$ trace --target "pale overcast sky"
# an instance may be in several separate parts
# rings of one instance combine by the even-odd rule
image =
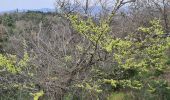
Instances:
[[[22,9],[20,10],[25,9],[31,9],[29,10],[33,9],[48,8],[54,9],[52,8],[54,8],[54,4],[55,0],[0,0],[0,12],[5,11],[13,10],[18,9]]]

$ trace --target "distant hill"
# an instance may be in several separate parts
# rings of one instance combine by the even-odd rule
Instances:
[[[4,11],[0,12],[0,14],[9,13],[17,12],[21,12],[34,11],[38,11],[46,13],[49,12],[55,12],[55,9],[47,8],[43,8],[39,9],[17,9],[8,11]]]
[[[56,10],[57,9],[47,8],[41,8],[39,9],[18,9],[7,11],[0,12],[0,14],[9,13],[20,12],[23,13],[21,12],[34,11],[39,11],[44,13],[51,12],[55,12]],[[91,10],[89,10],[92,15],[94,15],[98,14],[102,11],[102,7],[100,6],[93,6],[89,8]],[[81,8],[77,7],[75,7],[73,4],[72,8],[74,8],[74,7],[78,9],[79,9],[79,12],[84,12],[84,10],[80,7]],[[123,10],[127,12],[128,10],[128,8],[126,7],[124,7],[120,10]],[[108,11],[110,9],[111,11],[112,8],[108,8]]]

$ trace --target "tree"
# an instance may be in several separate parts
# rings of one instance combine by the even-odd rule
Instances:
[[[15,22],[13,18],[12,17],[12,16],[5,14],[7,15],[4,15],[2,22],[5,26],[12,27],[14,27],[15,26]]]
[[[21,20],[16,22],[16,30],[14,35],[10,36],[9,41],[9,49],[4,50],[8,52],[0,56],[0,73],[3,81],[2,86],[2,91],[3,97],[10,97],[12,96],[17,99],[20,97],[28,96],[28,98],[41,99],[41,98],[48,99],[58,99],[63,100],[67,99],[90,100],[98,100],[113,99],[115,95],[119,96],[136,100],[137,99],[158,99],[163,100],[169,99],[169,95],[170,91],[168,82],[161,77],[168,68],[168,56],[166,52],[170,45],[170,38],[163,26],[164,21],[160,17],[160,13],[153,13],[155,9],[155,4],[151,2],[147,3],[147,5],[143,5],[144,1],[139,0],[135,2],[132,0],[118,0],[112,5],[112,9],[107,9],[111,7],[109,3],[104,0],[97,1],[103,8],[102,9],[109,12],[104,13],[100,12],[102,15],[96,19],[90,15],[91,5],[91,1],[87,0],[83,3],[77,1],[73,2],[70,0],[57,0],[57,2],[62,11],[57,14],[50,15],[37,12],[29,12],[20,16]],[[128,13],[120,9],[125,5],[129,3],[132,4],[128,9]],[[74,4],[78,4],[76,10]],[[14,83],[15,85],[7,83],[9,82]],[[9,55],[9,52],[13,54],[15,55]],[[135,9],[136,6],[139,9]],[[17,94],[13,96],[15,92]]]
[[[79,76],[85,69],[86,72],[92,70],[97,73],[91,73],[93,76],[84,79],[82,84],[81,80],[78,87],[86,89],[92,91],[96,91],[96,93],[101,91],[105,91],[100,89],[103,83],[109,84],[115,89],[118,87],[130,88],[130,89],[139,91],[145,88],[149,90],[154,87],[150,87],[150,79],[158,76],[167,68],[166,62],[167,58],[166,57],[165,52],[169,47],[169,37],[162,37],[162,34],[164,34],[162,27],[159,25],[159,21],[155,20],[151,21],[150,24],[151,26],[148,28],[144,28],[140,27],[138,31],[143,33],[139,34],[131,34],[125,38],[113,38],[108,34],[109,30],[109,24],[102,20],[99,26],[94,24],[89,18],[88,21],[83,21],[77,16],[72,15],[70,18],[72,24],[75,30],[76,30],[90,41],[92,44],[90,48],[93,48],[89,54],[86,48],[84,58],[86,54],[89,59],[82,65],[76,67],[78,68],[73,69],[70,76],[71,76],[67,82],[71,84],[73,82],[74,78],[79,72]],[[102,66],[99,62],[105,63],[105,61],[110,61],[111,66],[108,66],[109,62],[108,62]],[[165,97],[159,97],[162,99]],[[95,76],[96,78],[91,78]],[[103,54],[103,56],[100,55]]]

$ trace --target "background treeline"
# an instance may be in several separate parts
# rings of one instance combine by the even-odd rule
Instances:
[[[170,0],[95,0],[84,0],[83,2],[78,0],[56,0],[56,12],[51,12],[45,13],[37,11],[20,12],[16,12],[0,15],[0,100],[82,100],[170,100],[170,52],[169,48],[170,44]]]

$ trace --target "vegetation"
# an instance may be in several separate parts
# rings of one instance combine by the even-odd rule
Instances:
[[[155,0],[151,1],[140,0],[136,1],[132,0],[128,1],[124,0],[118,0],[114,5],[112,10],[107,12],[107,3],[100,0],[99,3],[103,8],[99,15],[96,14],[95,16],[90,13],[89,2],[91,1],[86,0],[86,5],[84,9],[84,15],[81,11],[84,6],[81,6],[81,3],[72,4],[66,1],[56,0],[58,9],[59,12],[51,13],[47,13],[30,11],[20,13],[16,12],[8,14],[4,14],[0,16],[0,96],[0,100],[81,100],[170,100],[170,75],[169,71],[170,61],[170,45],[169,22],[168,9],[170,9],[168,0],[163,0],[160,2]],[[120,8],[127,4],[128,13],[122,10]],[[147,6],[141,6],[146,2]],[[72,5],[77,5],[75,9]],[[152,11],[158,9],[158,12]],[[140,7],[143,9],[136,9]]]

